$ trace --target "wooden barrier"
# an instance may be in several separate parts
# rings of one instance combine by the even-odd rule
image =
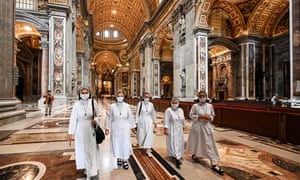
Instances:
[[[300,109],[294,109],[286,107],[272,106],[271,104],[256,102],[238,102],[219,102],[213,103],[216,115],[214,123],[217,126],[231,128],[244,131],[263,136],[275,139],[280,140],[285,143],[290,143],[300,145]],[[170,106],[170,100],[155,99],[151,101],[154,104],[156,111],[163,112]],[[183,108],[186,119],[189,119],[188,115],[192,105],[195,104],[192,102],[180,102],[180,107]],[[126,101],[130,104],[136,105],[140,99],[129,99]]]

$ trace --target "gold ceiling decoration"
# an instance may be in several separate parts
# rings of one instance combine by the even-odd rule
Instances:
[[[39,49],[40,47],[40,43],[39,41],[41,37],[41,34],[40,34],[35,26],[31,24],[22,22],[16,22],[15,27],[15,37],[25,43],[30,47],[32,48]]]
[[[106,43],[111,44],[111,40],[100,37],[99,34],[107,30],[114,31],[112,30],[117,30],[123,38],[119,39],[119,43],[121,42],[126,43],[130,43],[135,37],[145,22],[147,22],[158,6],[158,0],[88,0],[88,9],[91,14],[93,14],[94,32],[94,38],[96,43],[100,43],[101,48],[101,43]],[[96,34],[98,31],[98,37]]]
[[[32,37],[40,38],[41,36],[41,34],[40,34],[35,26],[31,24],[22,22],[16,22],[15,29],[15,34],[16,38],[23,39],[21,38]]]
[[[103,51],[97,54],[96,54],[94,62],[95,67],[99,73],[106,73],[107,71],[111,72],[112,70],[120,65],[119,59],[114,53],[107,51]]]

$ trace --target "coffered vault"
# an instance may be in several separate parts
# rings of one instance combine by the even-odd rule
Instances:
[[[127,44],[131,42],[136,36],[139,31],[145,22],[149,20],[159,5],[158,0],[96,0],[88,0],[88,9],[89,13],[93,15],[93,21],[95,46],[100,46],[104,44],[118,45],[123,44]],[[115,39],[108,38],[103,34],[105,30],[111,31],[115,31],[119,34],[118,38],[113,38]]]

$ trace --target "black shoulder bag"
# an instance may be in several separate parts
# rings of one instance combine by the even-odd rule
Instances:
[[[96,137],[96,142],[97,144],[101,144],[105,139],[105,135],[101,127],[97,124],[93,126],[95,127],[94,128]],[[93,116],[93,120],[95,116],[94,104],[93,97],[92,99],[92,104]]]
[[[138,110],[138,115],[139,117],[141,112],[142,106],[142,101],[140,101],[139,112]]]

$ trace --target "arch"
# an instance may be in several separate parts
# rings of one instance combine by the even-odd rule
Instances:
[[[112,69],[117,69],[115,68],[120,67],[120,60],[118,56],[113,52],[109,51],[100,51],[102,52],[98,52],[94,57],[93,62],[95,64],[97,71],[103,73],[107,72],[107,70],[111,72]]]
[[[208,17],[213,8],[220,8],[229,14],[229,20],[232,26],[234,31],[233,36],[237,37],[241,34],[242,34],[245,28],[245,24],[243,16],[238,8],[233,4],[229,2],[225,1],[216,1],[216,3],[215,4],[215,0],[204,0],[204,1],[199,7],[197,11],[195,22],[196,27],[197,26],[201,26],[208,27]]]
[[[19,22],[29,23],[32,24],[37,27],[37,30],[42,32],[43,31],[48,32],[49,30],[49,28],[47,24],[45,23],[40,19],[35,16],[32,15],[28,13],[20,12],[16,11],[16,21]]]
[[[225,38],[215,38],[217,39],[210,40],[208,44],[208,47],[216,45],[220,45],[225,47],[231,50],[232,51],[237,51],[241,50],[238,48],[240,47],[236,45],[236,44],[229,40]]]
[[[289,5],[288,3],[284,4],[286,5],[284,9],[282,9],[281,13],[279,13],[275,18],[274,16],[274,21],[276,21],[272,24],[274,25],[270,28],[270,30],[269,34],[272,36],[276,34],[276,31],[278,27],[279,26],[281,21],[284,20],[285,17],[287,17],[287,22],[289,22]],[[286,32],[290,31],[289,30],[289,27],[287,26]],[[268,33],[267,31],[266,33]]]
[[[282,14],[286,14],[284,12],[289,5],[288,6],[288,1],[284,0],[280,0],[278,1],[260,1],[253,11],[247,23],[247,28],[249,33],[253,34],[264,35],[268,37],[270,37],[272,32],[273,28],[272,28],[281,17]]]
[[[245,24],[243,16],[239,9],[238,10],[237,6],[229,2],[225,1],[219,1],[214,4],[212,9],[211,10],[215,8],[219,8],[223,10],[228,13],[229,17],[229,20],[232,26],[234,31],[233,33],[233,37],[237,37],[243,33],[245,26]]]
[[[33,25],[29,23],[25,22],[16,22],[15,27],[15,37],[18,39],[27,38],[25,37],[35,38],[39,38],[37,39],[41,38],[41,34],[38,31],[36,27],[36,26]]]
[[[198,8],[196,14],[195,19],[196,17],[195,22],[195,26],[209,27],[208,26],[208,16],[212,8],[212,6],[215,0],[203,0],[203,1]]]
[[[160,54],[163,43],[164,40],[166,39],[170,41],[174,39],[173,38],[170,34],[171,32],[167,24],[163,24],[159,29],[157,32],[157,35],[155,40],[155,44],[153,50],[154,48],[153,53],[153,57],[156,59],[160,59],[161,57],[161,55]]]

